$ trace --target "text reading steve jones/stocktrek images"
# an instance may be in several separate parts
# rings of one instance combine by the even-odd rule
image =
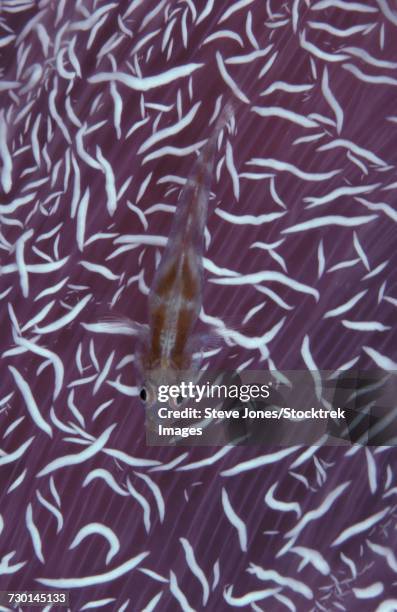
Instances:
[[[168,419],[172,422],[179,419],[263,419],[315,419],[344,418],[344,411],[339,408],[334,410],[328,410],[321,408],[299,409],[283,406],[270,409],[261,409],[245,406],[241,409],[233,408],[228,409],[213,407],[198,408],[181,406],[187,401],[199,403],[207,399],[217,399],[221,400],[232,399],[245,403],[255,400],[265,400],[270,398],[270,392],[271,384],[228,385],[204,384],[196,384],[183,382],[179,385],[160,385],[158,389],[158,402],[157,413],[159,419]],[[158,435],[181,435],[185,437],[193,435],[202,436],[202,426],[191,426],[184,431],[180,428],[166,427],[160,423],[158,429]],[[170,405],[180,406],[180,408],[170,408]],[[167,402],[167,406],[160,405]]]

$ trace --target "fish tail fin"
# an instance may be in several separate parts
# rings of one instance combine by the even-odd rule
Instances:
[[[234,119],[236,112],[237,106],[234,100],[229,99],[224,106],[220,111],[217,116],[212,119],[215,121],[214,131],[210,139],[214,144],[218,141],[219,136],[225,127],[229,127],[229,131],[234,132]]]

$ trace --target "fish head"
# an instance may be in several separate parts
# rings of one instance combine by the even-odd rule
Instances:
[[[158,431],[158,426],[160,423],[164,424],[164,418],[159,418],[159,408],[165,408],[172,411],[177,410],[181,410],[189,400],[175,393],[176,397],[170,395],[169,391],[171,386],[175,388],[180,386],[182,382],[194,381],[193,373],[169,367],[165,368],[158,367],[150,370],[145,371],[139,394],[145,408],[146,418],[146,424],[149,430],[154,431]],[[170,425],[170,420],[167,420],[167,424]]]

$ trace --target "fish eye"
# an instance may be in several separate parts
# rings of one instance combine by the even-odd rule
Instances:
[[[140,395],[141,400],[144,402],[146,401],[147,397],[147,393],[145,388],[142,388],[139,395]]]

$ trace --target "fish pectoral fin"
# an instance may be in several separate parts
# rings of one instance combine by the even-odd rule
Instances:
[[[145,324],[138,323],[126,317],[107,316],[100,320],[94,324],[83,324],[84,327],[90,331],[94,331],[98,333],[116,334],[130,336],[144,336],[148,334],[149,326]]]
[[[193,356],[193,367],[198,368],[201,364],[206,352],[215,349],[221,349],[225,342],[223,337],[218,332],[215,328],[211,329],[205,332],[194,334],[187,344],[187,352]]]

